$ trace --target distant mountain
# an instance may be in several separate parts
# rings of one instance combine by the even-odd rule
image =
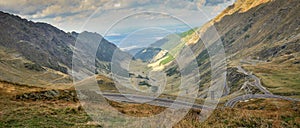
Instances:
[[[127,51],[125,51],[133,56],[135,56],[135,54],[144,49],[146,48],[134,48],[132,49],[131,49]]]
[[[180,35],[178,34],[172,34],[165,37],[151,44],[148,48],[144,48],[137,52],[135,56],[136,59],[140,59],[144,61],[145,62],[149,62],[152,60],[156,60],[157,62],[157,57],[161,59],[165,59],[165,62],[169,62],[170,61],[174,59],[173,57],[169,57],[170,56],[176,56],[184,46],[184,42],[181,41],[181,38],[187,35],[182,35],[186,33],[184,33]],[[163,55],[159,55],[159,53],[161,54]],[[168,56],[165,55],[169,54],[168,55]],[[169,59],[171,58],[171,60]],[[163,64],[162,62],[161,64]],[[164,63],[166,64],[168,63]]]
[[[144,62],[149,62],[163,49],[158,48],[154,48],[150,47],[148,48],[146,48],[141,50],[134,55],[134,56],[135,59],[139,59],[143,61]]]
[[[111,66],[111,62],[114,61],[114,63],[121,62],[117,64],[119,64],[125,59],[131,60],[132,56],[129,53],[121,51],[116,45],[109,42],[100,35],[96,33],[86,32],[86,31],[79,34],[77,34],[77,42],[76,46],[77,48],[75,53],[74,53],[76,60],[81,60],[79,61],[75,61],[78,62],[84,68],[90,72],[93,73],[93,68],[89,69],[88,67],[93,66],[93,64],[95,64],[97,73],[101,73],[106,75],[109,73]],[[78,49],[79,47],[82,51],[77,51]],[[91,58],[91,57],[95,57],[95,58]],[[118,66],[118,68],[122,68],[120,67]],[[93,62],[94,60],[95,59],[95,62]]]

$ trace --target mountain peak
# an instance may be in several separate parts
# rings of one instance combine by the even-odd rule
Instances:
[[[215,22],[219,22],[224,16],[233,14],[234,13],[239,12],[237,13],[242,13],[247,11],[262,4],[272,1],[273,0],[237,0],[234,4],[230,6],[217,16],[213,21]]]
[[[94,37],[97,38],[103,38],[103,36],[96,32],[92,32],[84,31],[81,33],[79,34],[92,36]]]

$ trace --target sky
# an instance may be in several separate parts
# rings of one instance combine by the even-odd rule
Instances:
[[[202,25],[214,17],[228,6],[232,4],[235,0],[71,0],[0,0],[0,10],[18,15],[24,18],[37,22],[45,22],[53,25],[67,32],[75,31],[80,32],[85,31],[96,32],[108,38],[115,43],[118,44],[128,35],[133,35],[139,33],[143,33],[143,35],[150,35],[152,40],[155,39],[159,39],[164,36],[171,33],[182,32]]]

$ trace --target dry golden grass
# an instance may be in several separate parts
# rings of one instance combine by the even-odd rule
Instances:
[[[15,95],[46,90],[46,89],[21,85],[12,84],[7,82],[1,82],[0,85],[0,127],[95,127],[98,125],[91,125],[86,123],[92,120],[88,116],[81,108],[79,103],[73,102],[69,102],[61,100],[38,101],[34,101],[26,100],[28,101],[15,100]]]
[[[115,102],[109,101],[110,105],[117,109],[120,112],[127,115],[139,117],[147,117],[155,115],[160,113],[165,110],[165,108],[151,105],[145,104],[128,104]]]
[[[213,20],[213,22],[219,22],[224,16],[228,15],[232,15],[232,14],[237,12],[242,13],[247,11],[251,9],[252,8],[254,8],[261,4],[266,3],[272,0],[245,0],[241,1],[243,0],[238,0],[233,6],[229,7],[226,9]]]
[[[87,115],[78,102],[70,102],[61,100],[27,101],[14,100],[14,95],[22,93],[44,90],[40,88],[26,87],[6,83],[1,85],[0,102],[0,127],[42,127],[46,126],[53,127],[98,127],[103,124],[100,122],[93,122],[91,118]],[[174,128],[213,127],[300,127],[300,103],[285,101],[274,99],[258,99],[240,103],[234,109],[228,108],[225,109],[221,108],[216,109],[208,119],[204,122],[200,123],[198,119],[200,111],[198,110],[191,110],[185,117],[185,118],[175,125]],[[166,109],[165,108],[143,104],[135,104],[110,102],[111,106],[112,106],[122,113],[132,116],[141,117],[146,117],[158,114]],[[12,90],[19,90],[12,94]]]
[[[26,85],[16,84],[12,85],[11,83],[4,81],[0,81],[0,93],[3,95],[7,95],[7,96],[11,95],[15,95],[29,92],[33,92],[42,90],[42,88],[28,86]]]
[[[268,99],[264,100],[260,99],[259,100],[255,100],[243,103],[239,103],[237,108],[232,109],[228,108],[224,109],[219,109],[215,110],[211,116],[204,122],[200,124],[197,120],[197,111],[191,111],[183,120],[178,123],[175,127],[179,128],[190,127],[248,127],[273,127],[277,128],[282,127],[300,127],[300,111],[299,113],[300,104],[287,101],[278,100],[274,99]]]

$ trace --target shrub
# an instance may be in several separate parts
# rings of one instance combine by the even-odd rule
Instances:
[[[37,64],[33,63],[35,64],[29,63],[24,63],[24,67],[30,70],[39,71],[45,71],[45,69],[41,66]]]

